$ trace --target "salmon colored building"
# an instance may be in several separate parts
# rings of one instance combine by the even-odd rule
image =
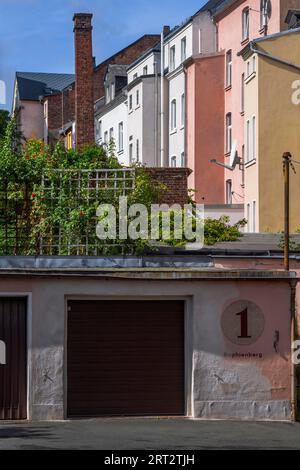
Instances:
[[[187,100],[186,104],[187,112],[187,134],[186,138],[187,156],[187,166],[193,170],[189,181],[190,187],[197,188],[195,198],[197,202],[210,205],[224,203],[224,172],[221,168],[211,164],[210,160],[217,155],[222,155],[223,149],[224,128],[223,124],[224,106],[224,52],[202,55],[190,59],[186,64],[187,87],[186,92]]]
[[[254,58],[246,62],[238,54],[240,50],[246,47],[253,38],[263,37],[286,30],[288,26],[285,21],[289,10],[300,8],[300,0],[231,0],[211,4],[209,11],[216,26],[217,42],[217,53],[210,55],[200,55],[188,60],[186,64],[187,123],[186,144],[187,164],[193,171],[190,181],[190,187],[196,190],[196,200],[209,206],[218,205],[226,213],[240,207],[240,218],[244,217],[245,189],[245,158],[246,146],[244,129],[245,125],[245,86],[256,71],[257,64]],[[250,230],[257,231],[257,226]]]

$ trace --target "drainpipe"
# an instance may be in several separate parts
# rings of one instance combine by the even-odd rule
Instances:
[[[165,156],[164,127],[165,114],[164,111],[164,34],[162,31],[161,38],[161,110],[160,114],[161,120],[161,144],[160,159],[160,163],[161,167],[164,167],[165,160]]]
[[[296,339],[296,294],[297,280],[290,280],[291,292],[291,358],[293,358],[294,348],[293,350],[293,345]],[[292,419],[296,422],[297,414],[297,386],[296,367],[294,363],[293,365],[293,360],[291,360],[291,395],[292,415]]]
[[[159,167],[158,148],[159,143],[158,140],[158,128],[159,124],[158,119],[159,119],[158,114],[159,109],[158,102],[158,64],[156,58],[154,59],[155,79],[155,86],[154,84],[155,89],[154,108],[155,108],[154,115],[155,113],[154,130],[154,136],[155,156],[154,160],[155,162],[155,166]]]

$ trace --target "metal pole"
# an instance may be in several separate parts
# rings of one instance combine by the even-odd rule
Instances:
[[[290,196],[290,165],[292,157],[289,152],[285,152],[283,155],[284,179],[284,266],[286,271],[290,271],[290,260],[289,262],[290,254]]]

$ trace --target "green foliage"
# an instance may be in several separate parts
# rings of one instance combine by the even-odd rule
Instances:
[[[231,241],[236,241],[241,235],[240,229],[244,227],[248,222],[245,220],[241,220],[236,224],[232,226],[230,225],[228,216],[223,216],[219,219],[213,219],[209,218],[205,219],[204,232],[205,244],[209,246],[220,242]]]
[[[118,213],[119,196],[124,195],[124,188],[127,188],[128,208],[134,204],[144,204],[150,213],[151,205],[159,202],[165,186],[155,182],[142,166],[134,167],[134,184],[132,188],[132,173],[124,173],[116,157],[113,142],[107,150],[95,145],[86,147],[79,150],[66,150],[62,143],[58,143],[54,150],[38,140],[28,140],[24,146],[20,146],[16,124],[13,120],[8,123],[5,136],[0,145],[0,255],[35,255],[39,253],[53,255],[93,255],[138,254],[155,249],[155,245],[148,240],[99,240],[96,235],[96,226],[98,219],[96,215],[97,207],[101,204],[112,204]],[[231,227],[228,218],[224,217],[218,220],[207,219],[204,228],[206,246],[217,242],[236,240],[240,235],[239,230],[244,221]],[[162,236],[162,215],[159,220],[161,236],[166,244],[174,246],[184,246],[187,240],[180,240],[175,236],[174,213],[171,222],[171,231],[168,239]],[[99,182],[95,176],[95,170],[108,170],[112,176],[113,186],[104,178]],[[148,226],[150,232],[151,218]]]
[[[9,112],[5,110],[0,110],[0,141],[4,138],[8,124],[10,119],[9,116]]]

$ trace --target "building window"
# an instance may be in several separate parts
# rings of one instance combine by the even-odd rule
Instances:
[[[226,87],[228,87],[232,85],[232,52],[230,49],[226,54]]]
[[[176,130],[177,122],[177,108],[176,99],[173,99],[171,103],[171,131],[175,131]]]
[[[250,161],[250,122],[251,121],[247,120],[246,127],[246,163]]]
[[[252,59],[252,73],[255,73],[256,71],[256,56],[253,56]]]
[[[247,230],[249,233],[251,228],[250,213],[250,203],[248,203],[247,206]]]
[[[133,96],[131,95],[129,95],[129,111],[132,111],[133,107]]]
[[[245,77],[244,72],[241,77],[241,112],[244,113],[245,97]]]
[[[102,139],[102,121],[100,120],[98,120],[97,123],[96,131],[97,135],[97,138],[100,142]]]
[[[172,156],[171,159],[171,166],[172,168],[176,168],[177,166],[177,160],[176,156]]]
[[[232,114],[230,113],[229,112],[226,116],[226,153],[230,153],[232,148]]]
[[[255,116],[253,116],[252,121],[252,159],[255,159],[256,157],[256,151],[255,153],[256,145],[256,120]]]
[[[140,104],[140,97],[139,90],[137,90],[136,93],[136,106],[139,106]]]
[[[226,204],[231,205],[232,203],[232,180],[227,180],[226,183]]]
[[[124,127],[123,122],[120,122],[118,128],[118,136],[119,152],[122,152],[124,149]]]
[[[129,160],[131,164],[133,161],[133,145],[134,144],[130,143],[129,148]]]
[[[111,99],[114,100],[115,96],[115,83],[112,83],[111,88]]]
[[[108,143],[108,131],[105,131],[104,136],[104,144],[107,145]]]
[[[137,139],[136,142],[136,160],[138,163],[140,158],[139,143],[139,139]]]
[[[133,76],[133,80],[136,80],[138,78],[138,74],[136,72]]]
[[[72,130],[70,130],[67,134],[67,149],[70,150],[73,148],[73,141]]]
[[[256,201],[253,201],[252,214],[252,232],[255,233],[256,233]]]
[[[181,99],[181,126],[184,127],[185,125],[185,94],[182,94]]]
[[[260,28],[267,27],[268,23],[268,20],[271,16],[271,4],[270,0],[261,0],[260,7]]]
[[[110,90],[108,85],[105,89],[106,99],[106,103],[109,103],[110,99]]]
[[[249,8],[245,8],[242,13],[242,39],[243,41],[249,38]]]
[[[143,75],[148,75],[148,66],[145,66],[143,69]]]
[[[187,44],[186,37],[184,37],[181,41],[181,62],[184,62],[186,60],[187,54]]]
[[[170,53],[170,71],[171,71],[175,70],[175,66],[176,52],[175,46],[173,46],[172,48],[171,46]]]
[[[244,189],[245,185],[245,145],[242,145],[242,186]]]
[[[114,139],[114,129],[112,128],[110,128],[109,134],[110,140]]]
[[[184,168],[185,168],[186,164],[185,159],[185,152],[182,152],[181,155],[181,167]]]

